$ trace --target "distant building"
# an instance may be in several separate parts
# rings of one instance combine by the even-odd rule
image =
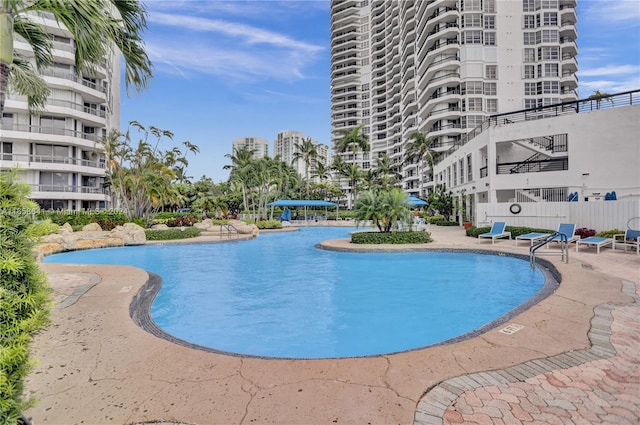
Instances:
[[[297,131],[280,131],[274,143],[274,157],[278,157],[284,162],[293,166],[301,177],[305,177],[305,162],[301,159],[294,160],[294,155],[296,151],[296,144],[301,144],[306,137],[303,133]],[[317,161],[327,167],[331,165],[330,150],[328,146],[312,140],[315,144],[318,155]],[[318,177],[313,177],[316,170],[313,164],[310,170],[310,175],[313,181],[319,181]]]
[[[269,155],[269,142],[268,140],[256,137],[244,137],[236,139],[232,142],[233,152],[244,149],[249,150],[253,152],[252,159],[258,159],[270,156]]]
[[[0,171],[17,168],[21,179],[31,186],[31,197],[43,209],[96,209],[110,206],[110,198],[104,187],[105,175],[105,156],[103,147],[99,140],[113,130],[118,131],[120,118],[120,56],[112,51],[102,64],[91,70],[79,71],[74,67],[75,42],[72,35],[58,23],[51,14],[41,12],[34,18],[48,32],[52,43],[52,64],[40,73],[51,91],[43,112],[39,115],[29,115],[26,97],[15,94],[8,94],[0,122]],[[35,64],[34,55],[29,45],[22,39],[15,36],[14,49]]]

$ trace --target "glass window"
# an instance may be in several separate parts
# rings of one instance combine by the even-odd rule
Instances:
[[[494,113],[498,112],[497,103],[497,99],[486,99],[486,112],[490,113]]]
[[[12,160],[12,152],[13,154],[12,147],[12,142],[0,142],[0,159],[10,161],[8,160]]]
[[[483,92],[483,82],[479,81],[469,81],[467,82],[462,84],[461,89],[461,94],[482,94]]]
[[[480,14],[467,14],[462,17],[462,21],[463,27],[482,27],[482,15]]]
[[[497,65],[486,65],[485,68],[485,78],[491,80],[497,80]]]
[[[495,23],[495,16],[491,15],[488,15],[484,16],[484,29],[494,29],[496,28]]]
[[[525,95],[536,95],[537,93],[537,83],[533,83],[525,82]]]
[[[460,177],[460,184],[463,184],[464,182],[464,159],[460,159],[458,165]]]
[[[553,60],[557,61],[559,58],[559,48],[558,46],[554,46],[552,47],[544,47],[538,48],[538,60]]]
[[[544,26],[557,26],[558,24],[557,16],[557,12],[545,12],[541,15],[543,15],[542,24]]]
[[[535,99],[525,99],[524,102],[524,108],[527,109],[532,109],[537,107],[537,100]]]
[[[495,0],[484,0],[484,12],[489,13],[495,13],[496,11],[495,4]]]
[[[559,65],[556,63],[545,63],[544,66],[544,77],[558,77],[559,73]]]
[[[497,84],[493,82],[485,82],[484,85],[484,94],[487,95],[497,95]]]
[[[471,181],[473,180],[472,165],[472,155],[470,154],[468,155],[467,156],[467,181]]]
[[[535,11],[535,0],[523,0],[523,12],[530,12]]]
[[[536,58],[536,49],[532,48],[525,48],[524,51],[524,62],[535,62]]]
[[[524,45],[532,45],[536,44],[536,33],[534,32],[523,32],[523,41]]]
[[[484,45],[491,46],[496,45],[496,33],[494,32],[485,32],[484,37]]]
[[[543,93],[546,94],[558,94],[559,92],[559,82],[557,81],[544,81],[543,84]]]
[[[463,40],[464,44],[482,44],[482,31],[465,31]]]
[[[532,29],[536,28],[536,19],[535,15],[525,15],[524,17],[524,21],[523,28],[526,29]]]
[[[535,77],[535,66],[533,65],[525,65],[524,68],[524,78],[527,79],[534,79]]]
[[[483,110],[482,105],[482,98],[470,98],[466,100],[467,106],[467,111],[481,111]]]

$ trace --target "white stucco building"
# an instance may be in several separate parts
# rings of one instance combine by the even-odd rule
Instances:
[[[376,158],[387,154],[402,173],[403,187],[408,193],[425,196],[434,186],[428,166],[404,161],[411,134],[418,131],[433,139],[431,147],[442,153],[493,114],[577,100],[576,0],[439,0],[431,1],[409,0],[401,1],[379,0],[331,0],[331,107],[332,139],[334,145],[342,136],[341,131],[363,124],[371,146],[371,152],[346,152],[340,155],[348,162],[355,162],[364,170],[374,167]]]
[[[255,137],[242,137],[232,141],[232,148],[234,153],[239,150],[245,149],[246,150],[252,151],[252,159],[258,159],[270,156],[269,155],[269,141],[266,139]]]
[[[306,137],[302,132],[296,131],[280,131],[277,135],[274,145],[274,157],[278,157],[284,162],[293,166],[301,177],[305,177],[305,162],[300,158],[294,161],[294,157],[296,150],[296,144],[301,144]],[[330,167],[331,161],[330,154],[330,150],[328,146],[319,142],[312,140],[316,147],[318,155],[317,161],[326,167]],[[313,181],[317,182],[319,179],[313,176],[315,172],[315,166],[311,165],[310,176]]]
[[[103,186],[105,173],[105,155],[99,140],[113,130],[119,130],[120,110],[120,56],[114,52],[92,72],[79,73],[75,66],[75,46],[72,34],[59,26],[51,15],[41,13],[33,18],[51,34],[53,46],[53,64],[41,74],[51,90],[44,112],[39,115],[28,114],[26,97],[13,94],[8,95],[0,122],[0,170],[18,168],[21,178],[31,186],[31,198],[44,209],[95,209],[109,206],[109,197]],[[16,36],[14,47],[16,51],[27,57],[33,57],[29,44]]]
[[[582,204],[604,203],[608,209],[597,209],[591,204],[591,215],[602,215],[598,217],[587,216],[573,220],[604,230],[614,228],[624,229],[628,220],[636,218],[632,226],[640,226],[640,90],[611,95],[604,99],[589,99],[530,110],[523,110],[494,116],[443,154],[434,168],[435,183],[444,185],[460,200],[466,195],[467,216],[474,224],[506,219],[510,224],[532,226],[536,223],[553,228],[555,222],[569,215],[568,208]],[[621,208],[611,209],[614,205]]]

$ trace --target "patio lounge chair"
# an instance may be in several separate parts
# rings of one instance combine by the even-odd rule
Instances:
[[[580,239],[579,235],[575,235],[575,231],[576,225],[567,223],[560,223],[558,229],[557,233],[561,233],[550,240],[547,246],[552,242],[559,242],[557,243],[563,242],[563,234],[566,238],[567,244],[574,242]]]
[[[636,248],[636,254],[640,254],[640,230],[627,229],[624,234],[618,234],[614,235],[613,240],[613,248],[615,251],[616,247],[623,246],[626,253],[627,247]]]
[[[506,226],[506,222],[494,222],[491,228],[490,232],[478,235],[479,243],[482,238],[491,238],[492,244],[494,244],[496,239],[501,238],[507,237],[511,240],[511,232],[505,231]]]
[[[612,245],[613,241],[614,240],[610,238],[598,237],[589,237],[584,239],[580,239],[576,241],[576,252],[579,252],[579,246],[582,245],[591,246],[595,246],[598,255],[600,251],[600,248],[605,246]]]
[[[550,235],[549,233],[544,233],[532,232],[515,237],[515,245],[518,246],[518,241],[523,240],[530,241],[531,246],[537,241],[541,239]]]

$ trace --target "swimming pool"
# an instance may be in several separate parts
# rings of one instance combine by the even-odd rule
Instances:
[[[314,248],[322,240],[346,237],[353,228],[311,227],[295,232],[262,234],[255,240],[232,243],[169,245],[153,245],[71,252],[45,257],[45,262],[134,265],[162,276],[163,284],[151,308],[151,318],[165,332],[190,343],[230,353],[256,356],[290,358],[320,358],[366,356],[393,353],[436,344],[474,331],[503,316],[534,296],[544,285],[545,277],[539,269],[532,270],[527,261],[509,256],[467,252],[364,253],[327,251]]]

